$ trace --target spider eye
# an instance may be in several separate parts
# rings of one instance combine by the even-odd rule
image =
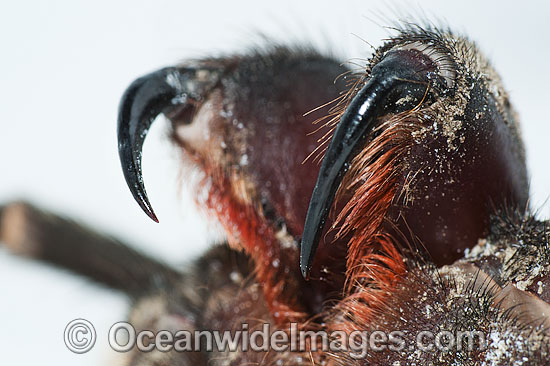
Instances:
[[[435,46],[418,42],[412,42],[392,48],[389,52],[394,52],[407,51],[410,55],[418,60],[423,59],[426,64],[426,69],[427,72],[435,74],[435,76],[440,76],[445,81],[447,88],[451,89],[454,87],[456,76],[455,64],[450,55],[449,55],[443,50],[439,49]],[[427,64],[425,60],[429,60]]]

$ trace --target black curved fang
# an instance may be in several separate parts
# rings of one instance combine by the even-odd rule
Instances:
[[[307,214],[301,243],[300,264],[301,271],[304,277],[308,278],[309,273],[324,225],[338,188],[345,174],[349,167],[349,163],[363,146],[364,141],[375,125],[377,119],[384,113],[391,109],[398,96],[403,96],[403,93],[413,94],[414,99],[421,99],[426,89],[427,74],[418,68],[411,64],[411,56],[401,51],[394,51],[388,53],[383,60],[373,67],[370,79],[352,100],[342,116],[329,145],[322,163],[316,184],[313,191]],[[423,88],[418,88],[420,82]]]
[[[134,81],[125,92],[119,105],[118,124],[118,148],[125,179],[134,198],[147,215],[154,221],[158,222],[147,196],[143,181],[141,165],[142,147],[148,131],[155,118],[166,109],[182,102],[186,97],[181,84],[181,73],[175,67],[168,67],[149,74]]]

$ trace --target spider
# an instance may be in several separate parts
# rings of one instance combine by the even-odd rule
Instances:
[[[485,347],[420,350],[414,347],[373,349],[358,358],[346,350],[318,350],[312,342],[305,349],[282,351],[197,350],[193,352],[129,351],[127,365],[239,365],[247,363],[274,365],[544,365],[549,356],[549,223],[537,220],[529,209],[527,172],[517,116],[497,73],[473,42],[446,29],[404,23],[360,69],[350,69],[336,60],[307,47],[272,45],[242,55],[192,60],[145,75],[130,85],[121,100],[118,123],[119,154],[124,176],[135,199],[148,216],[158,221],[145,189],[141,171],[141,148],[154,118],[163,113],[171,123],[171,141],[180,148],[183,163],[203,173],[196,190],[197,203],[220,221],[228,240],[214,246],[191,266],[180,271],[148,257],[119,242],[66,219],[19,201],[2,207],[0,234],[3,242],[12,252],[60,266],[127,295],[133,300],[129,321],[138,330],[186,329],[236,332],[245,323],[252,329],[267,323],[273,330],[287,331],[292,323],[301,331],[400,333],[399,344],[413,344],[418,332],[476,332],[486,337]]]

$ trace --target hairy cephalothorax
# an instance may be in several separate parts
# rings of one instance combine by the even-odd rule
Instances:
[[[161,112],[170,120],[172,141],[181,149],[183,165],[203,173],[196,190],[198,205],[217,218],[227,233],[227,243],[218,244],[182,272],[145,256],[119,242],[21,202],[2,207],[0,238],[15,253],[46,261],[128,294],[134,302],[128,318],[137,330],[186,330],[235,331],[269,325],[271,331],[289,332],[293,323],[297,330],[329,333],[331,344],[343,346],[334,334],[388,334],[383,347],[373,347],[359,356],[345,347],[321,348],[317,337],[300,349],[231,350],[227,348],[211,350],[201,343],[201,350],[140,352],[134,349],[128,355],[127,365],[428,365],[545,365],[549,356],[550,247],[548,223],[537,220],[529,211],[527,175],[518,119],[496,72],[470,40],[433,27],[405,25],[377,51],[360,72],[352,72],[332,57],[324,56],[309,48],[274,46],[241,55],[197,60],[157,71],[136,80],[121,99],[118,125],[119,153],[126,181],[137,202],[152,219],[158,220],[148,200],[141,174],[141,149],[151,123]],[[479,346],[418,347],[418,334],[473,335]]]

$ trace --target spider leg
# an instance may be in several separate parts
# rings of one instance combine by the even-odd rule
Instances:
[[[15,202],[2,207],[0,214],[0,240],[7,249],[18,255],[34,259],[66,269],[113,289],[120,290],[132,296],[138,296],[154,287],[165,287],[181,278],[181,274],[160,261],[141,253],[112,237],[97,232],[72,220],[43,211],[25,202]]]

